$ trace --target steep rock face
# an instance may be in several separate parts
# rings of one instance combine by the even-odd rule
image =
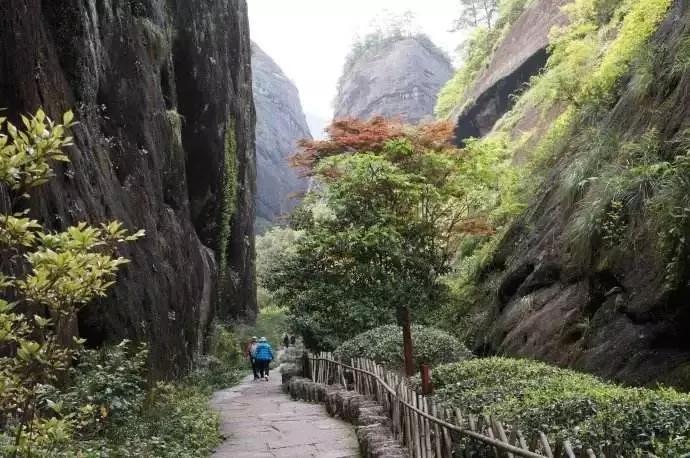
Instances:
[[[68,109],[74,109],[79,123],[73,130],[76,145],[68,152],[73,162],[56,170],[57,177],[33,198],[36,216],[57,230],[77,221],[99,222],[112,219],[122,220],[129,229],[146,229],[147,238],[124,248],[121,253],[133,261],[120,274],[110,297],[87,307],[79,319],[79,332],[93,345],[126,337],[150,342],[152,367],[157,375],[167,376],[186,371],[197,353],[202,349],[205,332],[213,315],[251,317],[256,312],[253,254],[254,191],[255,187],[254,131],[248,22],[245,0],[213,0],[202,2],[179,0],[81,1],[1,0],[0,5],[0,102],[12,119],[41,106],[55,118]],[[221,244],[228,244],[229,254],[218,267],[212,248],[218,252]],[[232,222],[223,223],[224,208],[232,210]],[[225,285],[217,285],[218,272],[225,272]],[[224,207],[224,195],[235,197]],[[229,186],[235,186],[232,193],[223,192]]]
[[[617,251],[599,244],[595,249],[590,269],[573,268],[572,257],[579,255],[568,249],[567,232],[575,222],[575,210],[564,205],[557,186],[562,175],[576,158],[572,153],[559,159],[546,183],[526,213],[512,226],[502,242],[492,264],[484,274],[487,285],[499,285],[496,297],[490,301],[490,309],[478,348],[485,352],[533,357],[584,370],[629,383],[654,383],[660,381],[690,388],[690,342],[687,338],[687,330],[690,325],[688,251],[687,246],[679,254],[681,265],[679,286],[670,289],[665,278],[669,261],[660,253],[659,236],[638,220],[634,236],[634,248]],[[647,132],[658,131],[660,144],[668,147],[681,141],[690,125],[690,78],[687,72],[681,76],[668,77],[664,67],[681,50],[690,28],[690,4],[678,0],[656,33],[653,44],[659,64],[655,70],[654,89],[650,98],[641,101],[639,93],[632,84],[625,90],[612,111],[599,122],[602,131],[614,133],[625,139],[636,139]],[[677,228],[689,237],[686,224]],[[641,214],[642,222],[650,215]]]
[[[289,213],[298,201],[296,196],[306,190],[307,184],[288,164],[287,157],[296,151],[298,141],[302,139],[312,139],[301,104],[297,88],[284,74],[278,65],[257,45],[252,43],[252,54],[253,88],[257,119],[256,131],[257,171],[256,215],[259,222],[273,222],[282,215]]]
[[[496,49],[489,63],[467,95],[469,102],[460,107],[451,115],[456,121],[456,139],[460,144],[465,139],[472,137],[479,138],[490,132],[496,122],[512,108],[515,99],[511,96],[517,92],[527,83],[531,77],[539,73],[546,64],[548,57],[547,51],[549,32],[554,26],[563,25],[568,18],[560,9],[572,0],[538,0],[531,3],[511,27],[509,32]]]
[[[352,117],[363,119],[368,119],[376,116],[397,117],[407,122],[415,123],[432,116],[438,92],[453,74],[453,69],[447,57],[426,36],[415,36],[386,41],[364,52],[347,68],[341,78],[339,89],[335,103],[335,118]]]

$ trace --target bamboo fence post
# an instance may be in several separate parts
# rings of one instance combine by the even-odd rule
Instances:
[[[320,379],[320,374],[322,367],[322,362],[320,359],[320,353],[316,355],[315,360],[316,372],[315,377],[313,381],[318,383]]]
[[[469,414],[468,417],[469,427],[471,431],[477,432],[477,419],[475,415]]]
[[[563,444],[564,452],[568,458],[576,458],[576,456],[569,441],[567,440],[563,442]]]
[[[382,384],[378,381],[377,383],[379,388],[379,394],[382,402],[387,412],[388,412],[388,394]],[[378,365],[377,368],[379,378],[385,382],[385,372],[382,366]]]
[[[426,430],[424,421],[424,417],[417,412],[417,419],[421,451],[421,456],[424,458],[428,458],[426,443]],[[412,391],[414,397],[415,405],[419,410],[423,410],[422,403],[419,396],[415,390]]]
[[[492,422],[488,415],[484,414],[479,417],[483,420],[483,424],[486,425],[487,432],[487,436],[492,439],[495,439],[495,436],[493,432]],[[494,453],[497,458],[500,458],[500,453],[499,449],[495,446],[492,446]]]
[[[319,383],[323,383],[324,378],[327,365],[325,361],[325,353],[321,353],[320,370],[321,368],[320,373]]]
[[[369,395],[373,397],[375,401],[376,399],[375,388],[375,381],[374,377],[370,374],[372,371],[372,365],[373,365],[371,360],[366,360],[367,365],[366,369],[369,374],[367,374],[367,378],[369,386]]]
[[[453,447],[451,434],[447,428],[443,427],[443,432],[445,448],[445,458],[451,458],[453,453]],[[446,409],[444,409],[444,418],[447,422],[452,423],[450,412]]]
[[[314,363],[314,376],[311,381],[318,382],[319,374],[321,363],[319,360],[319,354],[315,354]]]
[[[508,439],[503,426],[500,421],[493,418],[489,418],[497,435],[500,440],[505,443],[510,443]],[[510,452],[506,452],[505,455],[508,458],[514,458],[514,454]]]
[[[390,413],[389,409],[390,405],[388,401],[388,392],[384,386],[379,382],[379,393],[381,393],[381,400],[383,401],[383,405],[386,409],[386,412]],[[386,380],[386,371],[383,366],[379,366],[379,377],[382,379],[387,386],[389,384]]]
[[[413,439],[416,457],[423,457],[421,445],[420,435],[419,420],[417,412],[411,409],[410,408],[411,418],[411,426],[413,430]],[[412,406],[417,407],[416,397],[413,393],[411,389],[407,386],[407,391],[409,402]]]
[[[422,454],[425,458],[429,458],[430,450],[429,436],[428,435],[427,426],[425,417],[418,413],[419,424],[420,434],[420,443],[422,450]],[[414,393],[417,408],[421,411],[424,411],[424,401],[422,396],[418,394],[415,390]]]
[[[401,403],[405,433],[405,438],[404,442],[413,457],[414,458],[414,450],[412,437],[413,433],[412,433],[410,417],[410,412],[409,408],[405,405]],[[401,401],[406,401],[406,391],[403,389],[402,384],[398,384],[398,393],[400,397]]]
[[[430,424],[429,420],[423,416],[420,416],[422,421],[423,430],[424,438],[425,453],[427,457],[431,457],[433,452],[431,443]],[[428,408],[427,399],[422,395],[417,395],[420,408],[423,412],[428,413]]]
[[[331,367],[330,358],[330,353],[327,353],[327,360],[324,365],[325,365],[325,370],[323,383],[326,385],[330,384],[329,383],[330,371]]]
[[[539,441],[541,444],[544,453],[546,457],[550,458],[554,458],[554,456],[547,437],[546,436],[543,432],[539,431],[538,433],[539,437]]]
[[[529,450],[527,443],[524,436],[520,430],[518,429],[516,429],[516,434],[521,448],[526,449],[524,450]]]
[[[360,385],[361,390],[360,392],[361,394],[366,395],[366,375],[362,372],[360,372]],[[358,363],[359,369],[364,370],[365,368],[364,360],[362,358],[358,358]]]
[[[433,427],[434,429],[434,441],[436,457],[439,458],[442,456],[442,450],[441,435],[438,423],[434,423]],[[438,417],[438,410],[435,403],[431,399],[430,401],[431,409],[431,413],[434,417]]]
[[[460,428],[464,428],[464,418],[462,412],[460,408],[455,408],[455,411],[456,423]]]
[[[377,393],[378,387],[378,382],[375,376],[376,375],[370,375],[369,377],[371,385],[370,384],[371,390],[371,394],[375,401],[379,401]],[[375,364],[373,361],[369,360],[369,372],[373,374],[375,374]]]
[[[366,372],[362,373],[363,381],[363,394],[367,396],[369,395],[369,377],[368,375]],[[368,364],[366,359],[363,359],[359,362],[361,362],[361,368],[365,371],[367,371]]]
[[[370,384],[371,390],[371,394],[373,398],[378,403],[377,392],[378,383],[374,375],[369,375]],[[370,373],[374,373],[374,363],[370,360],[368,360],[368,370]]]
[[[352,363],[354,369],[353,373],[355,390],[358,394],[360,392],[359,383],[359,372],[355,369],[358,369],[358,360],[357,358],[353,358]]]

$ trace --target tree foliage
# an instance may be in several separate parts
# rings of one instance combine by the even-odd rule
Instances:
[[[455,31],[466,29],[475,28],[481,26],[491,29],[495,26],[495,18],[498,12],[498,0],[460,0],[461,8],[461,16],[455,20],[452,30]]]
[[[296,330],[303,334],[309,346],[329,349],[364,330],[380,325],[395,322],[402,307],[410,306],[418,317],[441,303],[446,290],[440,279],[449,271],[459,242],[469,233],[492,233],[494,228],[486,213],[486,203],[500,185],[494,161],[501,161],[500,150],[457,150],[450,143],[452,128],[447,122],[412,127],[379,118],[370,121],[342,120],[329,127],[330,139],[303,143],[303,150],[292,160],[318,183],[293,215],[292,226],[303,234],[296,242],[296,254],[274,265],[266,280],[266,286],[288,307]]]
[[[105,296],[119,269],[127,260],[117,255],[117,246],[144,236],[143,230],[131,235],[117,221],[92,227],[83,221],[60,232],[45,230],[37,220],[31,218],[26,207],[28,193],[53,178],[52,161],[68,162],[63,149],[71,144],[71,138],[66,136],[66,129],[72,125],[72,113],[64,114],[62,124],[56,123],[39,110],[33,117],[22,117],[23,128],[19,128],[5,119],[0,119],[0,180],[6,191],[0,216],[0,287],[2,291],[0,305],[0,403],[2,427],[15,438],[9,454],[32,455],[31,450],[43,441],[61,441],[79,426],[77,418],[61,416],[55,404],[49,399],[39,400],[39,394],[45,387],[56,383],[69,367],[82,341],[68,342],[65,337],[79,309],[95,298]]]

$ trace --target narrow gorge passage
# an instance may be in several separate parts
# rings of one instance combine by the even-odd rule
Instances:
[[[353,427],[338,419],[332,418],[328,415],[323,405],[291,400],[281,389],[280,374],[276,370],[269,382],[253,381],[251,374],[239,385],[227,390],[216,392],[211,401],[212,408],[220,412],[221,433],[226,439],[219,447],[213,456],[219,458],[305,458],[309,457],[330,458],[342,458],[359,457],[359,448]]]

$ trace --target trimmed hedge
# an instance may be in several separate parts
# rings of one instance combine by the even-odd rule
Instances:
[[[478,359],[437,367],[431,376],[436,390],[435,396],[444,404],[462,408],[470,412],[490,414],[506,422],[519,425],[523,431],[531,433],[541,430],[554,440],[570,439],[576,448],[592,447],[596,451],[613,444],[617,452],[627,456],[647,456],[647,452],[659,456],[690,456],[690,395],[669,389],[628,388],[606,382],[594,376],[558,368],[534,361],[494,357]]]
[[[346,362],[356,357],[368,358],[390,368],[401,368],[403,364],[403,340],[401,326],[393,325],[385,325],[362,333],[340,345],[333,354]],[[465,360],[472,357],[472,353],[456,338],[444,331],[434,328],[417,325],[412,325],[412,335],[414,354],[416,364],[426,363],[433,366]]]

